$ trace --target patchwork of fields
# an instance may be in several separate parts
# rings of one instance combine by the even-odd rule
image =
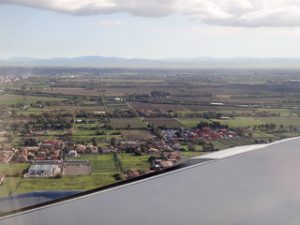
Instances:
[[[55,72],[44,71],[48,76],[37,75],[23,77],[17,82],[6,85],[0,84],[0,117],[0,150],[9,150],[18,157],[25,147],[35,147],[56,141],[63,143],[58,158],[68,157],[71,150],[80,152],[78,159],[87,160],[91,163],[92,175],[70,176],[49,179],[41,178],[22,178],[31,163],[0,163],[0,175],[6,175],[5,181],[0,187],[0,196],[39,190],[86,190],[113,183],[122,178],[126,170],[145,171],[151,167],[149,160],[151,156],[162,157],[164,153],[171,151],[178,152],[187,157],[204,154],[209,151],[221,150],[233,146],[270,142],[282,138],[298,136],[300,131],[300,90],[298,82],[298,72],[288,71],[274,73],[270,71],[254,71],[224,70],[220,71],[200,70],[175,71],[169,70],[124,70],[110,72],[94,69],[84,72],[69,68],[67,73],[64,68],[56,69],[52,68]],[[47,154],[38,152],[39,158]],[[166,130],[166,136],[162,135]]]

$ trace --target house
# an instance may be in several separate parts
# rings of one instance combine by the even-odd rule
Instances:
[[[78,144],[77,146],[76,144],[76,149],[74,149],[78,152],[76,153],[82,153],[80,154],[85,153],[86,153],[87,148],[86,147],[85,145]]]
[[[173,162],[171,161],[162,160],[160,163],[160,165],[161,169],[165,169],[173,166]]]
[[[71,150],[68,152],[68,156],[71,157],[78,157],[78,154],[75,150]]]
[[[119,101],[117,102],[123,101],[123,99],[119,97],[115,97],[114,100],[115,101]]]
[[[26,150],[22,150],[24,151],[19,152],[16,156],[14,161],[19,163],[23,163],[27,162],[28,158],[28,152]]]
[[[99,150],[97,146],[89,145],[88,147],[87,145],[87,150],[92,153],[99,153]]]

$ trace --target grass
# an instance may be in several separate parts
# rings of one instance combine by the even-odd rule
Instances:
[[[22,178],[18,177],[6,177],[3,184],[1,185],[0,186],[0,196],[8,196],[14,194],[17,188],[21,183],[22,182]]]
[[[169,118],[148,118],[145,120],[149,123],[148,124],[152,125],[152,124],[159,127],[174,128],[179,128],[183,125],[176,120],[177,119]]]
[[[148,161],[149,155],[137,156],[133,156],[129,154],[123,153],[119,155],[122,162],[123,168],[125,171],[130,169],[143,170],[145,170],[144,171],[149,169],[150,165]]]
[[[249,145],[254,144],[254,139],[246,138],[242,138],[238,139],[227,139],[229,140],[224,139],[216,140],[212,140],[211,143],[220,150],[221,150],[237,146]]]
[[[75,159],[79,159],[88,160],[91,162],[92,170],[92,174],[112,173],[116,172],[115,165],[113,159],[112,154],[83,154],[78,158]]]
[[[275,136],[271,134],[263,133],[265,132],[256,131],[252,133],[252,138],[274,138]]]
[[[181,153],[186,159],[198,156],[205,154],[204,152],[198,151],[183,151],[185,152],[181,152]]]
[[[42,97],[32,96],[28,96],[10,95],[0,95],[0,105],[8,105],[25,104],[32,104],[38,102],[38,101],[47,102],[62,101],[66,99],[61,98]]]
[[[15,110],[18,110],[21,115],[26,116],[35,115],[33,116],[41,115],[42,113],[42,109],[38,108],[30,108],[22,110],[18,109]]]
[[[87,190],[99,187],[110,184],[115,182],[115,179],[113,178],[111,173],[102,173],[100,174],[94,174],[86,176],[65,176],[61,178],[57,179],[53,178],[28,178],[22,179],[21,183],[15,192],[17,194],[35,191],[59,190]]]
[[[147,123],[143,121],[145,120],[144,119],[140,117],[136,117],[138,118],[112,118],[111,120],[111,124],[114,129],[122,129],[131,128],[138,129],[142,129],[147,127]]]
[[[122,133],[122,134],[126,140],[141,140],[150,139],[154,137],[149,131],[143,130],[124,130],[120,132]]]
[[[10,164],[0,164],[0,174],[2,174],[6,176],[12,177],[21,176],[23,173],[23,171],[29,168],[29,164],[25,163],[14,163]]]
[[[260,108],[256,110],[259,112],[266,112],[275,113],[279,113],[280,115],[280,116],[284,117],[288,117],[292,115],[292,116],[296,114],[292,113],[291,112],[289,109],[281,109],[265,108]]]
[[[273,123],[277,125],[281,125],[281,124],[285,126],[291,126],[289,125],[296,126],[300,126],[300,117],[259,117],[258,119],[264,123]]]
[[[259,119],[250,117],[235,117],[237,118],[226,119],[228,120],[223,120],[213,119],[212,121],[220,122],[221,123],[225,125],[227,125],[231,128],[246,127],[251,127],[251,126],[263,124],[264,122]]]
[[[96,132],[96,130],[85,130],[77,129],[73,132],[73,136],[88,136],[97,135]]]

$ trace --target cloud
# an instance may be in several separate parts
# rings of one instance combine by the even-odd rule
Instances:
[[[195,18],[203,23],[225,26],[238,27],[295,27],[300,26],[300,0],[125,0],[53,0],[49,1],[41,0],[0,0],[0,4],[12,4],[49,10],[75,15],[83,15],[108,14],[122,12],[135,16],[148,17],[162,17],[172,15],[184,15]]]

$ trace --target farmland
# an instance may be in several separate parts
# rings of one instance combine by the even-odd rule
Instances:
[[[13,82],[8,85],[0,84],[0,151],[1,155],[0,174],[6,176],[4,183],[0,187],[0,195],[4,196],[40,190],[86,190],[110,184],[128,177],[139,175],[153,170],[151,159],[166,158],[170,152],[185,156],[187,158],[240,145],[267,143],[284,138],[298,136],[300,132],[300,88],[298,83],[300,71],[244,70],[124,70],[95,69],[87,70],[76,68],[57,68],[47,69],[39,68],[36,74],[34,68],[30,76],[18,71],[10,78]],[[33,160],[73,160],[89,164],[92,174],[49,178],[23,178],[27,172]],[[7,152],[14,155],[9,162],[5,163]]]
[[[52,102],[65,100],[62,98],[56,98],[46,97],[28,96],[23,96],[15,95],[3,94],[5,95],[0,95],[0,105],[6,105],[10,106],[11,105],[19,105],[17,104],[26,105],[41,102]]]

